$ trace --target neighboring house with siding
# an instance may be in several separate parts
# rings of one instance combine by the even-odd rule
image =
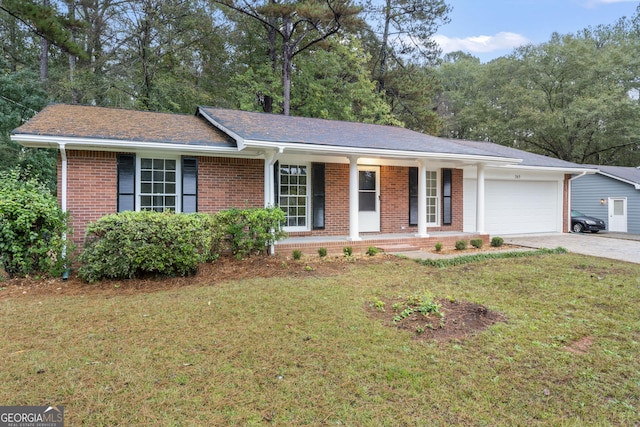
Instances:
[[[313,240],[313,246],[366,245],[379,238],[431,248],[435,241],[480,237],[488,241],[490,235],[536,232],[566,232],[568,228],[568,188],[570,176],[589,171],[582,166],[489,143],[442,139],[398,127],[199,107],[194,116],[53,103],[12,133],[12,139],[24,146],[58,148],[58,195],[61,207],[71,213],[75,241],[81,244],[87,223],[107,214],[127,210],[172,210],[178,212],[213,212],[234,207],[280,206],[286,214],[286,229],[291,235],[287,249]]]
[[[587,215],[603,219],[607,225],[607,231],[640,234],[640,169],[632,167],[586,165],[584,166],[597,169],[597,173],[577,177],[571,181],[571,201],[572,209],[578,210]]]

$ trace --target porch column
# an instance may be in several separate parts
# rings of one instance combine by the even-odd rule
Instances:
[[[427,174],[427,162],[424,158],[417,161],[419,166],[418,169],[418,228],[416,237],[426,238],[429,237],[427,230],[427,222],[426,218],[427,208],[426,200],[427,194],[426,188]]]
[[[361,239],[359,235],[359,186],[358,163],[358,157],[350,156],[349,159],[350,164],[349,173],[349,193],[350,197],[349,204],[349,229],[350,231],[348,240],[353,241],[360,241]]]
[[[274,182],[275,184],[273,166],[274,162],[275,152],[271,151],[265,151],[264,156],[264,204],[265,208],[274,206],[275,202],[274,197]]]
[[[476,201],[476,233],[485,233],[485,166],[482,162],[477,165],[477,178]]]

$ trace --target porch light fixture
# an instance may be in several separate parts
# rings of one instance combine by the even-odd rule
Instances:
[[[601,200],[600,198],[600,203],[601,205],[605,205],[606,203],[606,199],[602,198]]]

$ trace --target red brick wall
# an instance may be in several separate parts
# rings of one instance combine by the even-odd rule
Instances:
[[[198,157],[198,211],[212,213],[229,208],[264,207],[264,161],[252,159],[217,158],[209,157]]]
[[[70,213],[73,230],[72,240],[80,246],[84,238],[87,224],[94,221],[107,214],[115,213],[117,209],[117,153],[92,151],[67,150],[67,208]],[[264,203],[264,191],[263,183],[264,169],[263,160],[199,157],[198,198],[200,212],[215,212],[233,207],[262,207]],[[61,158],[58,160],[58,188],[62,189],[61,176]],[[61,189],[58,193],[59,204],[61,202]]]
[[[84,238],[87,223],[94,221],[103,216],[115,212],[117,208],[117,176],[116,153],[91,151],[67,150],[67,209],[71,216],[71,222],[74,232],[71,240],[80,245]],[[62,184],[61,179],[61,160],[59,156],[58,167],[58,198],[61,203]]]

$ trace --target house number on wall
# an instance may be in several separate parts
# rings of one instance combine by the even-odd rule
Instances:
[[[518,174],[516,174],[515,177],[515,179],[520,179],[520,175]]]

